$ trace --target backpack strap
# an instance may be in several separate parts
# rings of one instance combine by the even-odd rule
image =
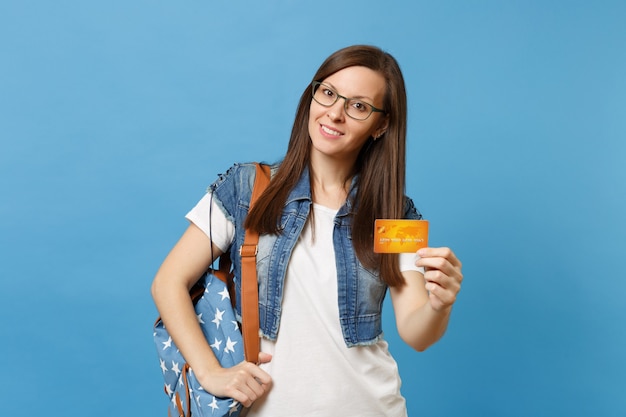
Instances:
[[[245,232],[244,242],[240,248],[241,264],[241,286],[242,332],[244,344],[244,349],[245,359],[250,362],[258,363],[258,357],[260,350],[258,292],[258,286],[256,264],[256,257],[258,249],[258,242],[259,236],[258,232],[247,229]],[[267,187],[270,181],[270,166],[256,163],[256,174],[249,206],[251,208],[258,198]]]

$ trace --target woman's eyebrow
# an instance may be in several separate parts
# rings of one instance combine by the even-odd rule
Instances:
[[[357,95],[355,96],[346,96],[347,98],[352,99],[358,99],[370,101],[370,103],[374,99],[368,96],[361,95]],[[338,90],[332,83],[328,82],[321,82],[321,84],[325,85],[332,88],[336,92],[339,94],[344,95],[340,93],[339,92]]]

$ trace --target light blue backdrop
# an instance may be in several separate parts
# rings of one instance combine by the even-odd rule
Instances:
[[[187,225],[183,215],[201,197],[206,186],[235,161],[276,160],[284,153],[297,101],[321,61],[334,50],[355,43],[377,44],[395,55],[405,72],[410,104],[408,192],[431,223],[431,244],[452,246],[463,261],[466,279],[446,338],[425,353],[413,353],[398,340],[387,304],[386,332],[399,363],[411,416],[626,416],[625,306],[626,114],[626,4],[622,1],[317,1],[106,1],[4,1],[0,3],[0,374],[0,415],[165,416],[166,400],[150,331],[156,313],[149,294],[150,281],[163,258]]]

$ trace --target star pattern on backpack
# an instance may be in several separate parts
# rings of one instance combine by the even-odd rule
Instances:
[[[190,405],[193,416],[238,416],[242,408],[241,404],[233,399],[216,397],[205,391],[199,383],[163,324],[159,321],[155,327],[154,337],[159,357],[159,363],[165,383],[164,390],[170,400],[171,415],[179,415],[177,405],[179,401],[184,408]],[[239,325],[234,313],[226,285],[215,276],[207,274],[201,282],[205,286],[205,291],[195,305],[197,320],[207,340],[216,357],[224,367],[233,366],[244,360],[243,343]],[[190,404],[186,405],[187,391],[189,392]]]

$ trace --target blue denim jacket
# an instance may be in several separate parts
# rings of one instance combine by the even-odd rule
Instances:
[[[382,333],[381,312],[387,286],[379,277],[378,271],[366,268],[359,262],[352,245],[351,238],[352,200],[356,192],[356,178],[346,202],[336,214],[333,238],[337,270],[339,317],[345,343],[349,347],[375,343]],[[312,202],[308,168],[304,173],[287,198],[280,222],[281,235],[260,235],[257,259],[257,272],[259,283],[259,308],[260,330],[264,337],[275,340],[279,329],[285,275],[292,251],[308,218]],[[244,239],[244,221],[248,212],[250,198],[255,176],[255,164],[235,164],[210,187],[217,203],[235,226],[235,239],[229,250],[234,269],[237,296],[236,313],[240,318],[240,260],[239,249]],[[410,199],[405,198],[405,218],[414,219],[421,218]],[[279,166],[273,165],[272,174]]]

